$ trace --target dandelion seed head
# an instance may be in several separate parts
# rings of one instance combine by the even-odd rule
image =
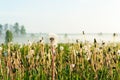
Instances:
[[[117,51],[117,52],[120,57],[120,50]]]
[[[39,59],[39,55],[37,55],[36,57],[37,61]]]
[[[57,46],[58,40],[58,36],[57,35],[53,33],[49,33],[49,38],[51,45],[55,46],[56,48]]]
[[[2,51],[2,47],[0,47],[0,51]]]
[[[64,47],[62,46],[60,46],[60,50],[63,51],[64,49]]]
[[[69,65],[73,68],[75,67],[75,64],[73,64]]]
[[[32,46],[32,42],[29,40],[28,41],[28,45],[31,46]]]
[[[78,39],[76,39],[76,43],[79,43],[81,41]]]
[[[15,56],[15,53],[12,53],[13,56]]]

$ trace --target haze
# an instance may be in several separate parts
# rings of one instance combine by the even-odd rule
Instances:
[[[48,32],[61,33],[80,33],[84,30],[86,32],[94,33],[97,32],[103,32],[108,33],[119,32],[120,28],[120,0],[1,0],[0,3],[0,24],[6,24],[4,23],[13,24],[16,22],[20,23],[20,24],[25,26],[27,30],[27,32],[37,33],[41,32],[45,33],[44,32],[50,33]]]

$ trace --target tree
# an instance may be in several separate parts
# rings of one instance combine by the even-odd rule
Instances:
[[[26,32],[25,28],[22,24],[21,29],[20,31],[23,36],[24,34],[25,36]]]
[[[20,31],[19,26],[20,25],[16,22],[14,25],[14,28],[13,26],[15,34],[17,34],[18,35]]]
[[[5,33],[8,29],[8,24],[4,24],[4,35]]]
[[[0,34],[1,36],[3,29],[3,27],[0,23]]]
[[[11,31],[9,30],[7,30],[6,33],[5,39],[5,43],[11,42],[13,39],[13,35]]]

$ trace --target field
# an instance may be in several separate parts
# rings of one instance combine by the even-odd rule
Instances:
[[[120,80],[120,49],[120,43],[103,43],[105,42],[100,43],[94,42],[95,43],[85,42],[78,42],[78,41],[75,43],[59,43],[55,49],[54,58],[55,59],[54,64],[54,68],[52,68],[52,62],[53,55],[52,51],[51,46],[52,45],[39,42],[25,44],[23,45],[11,43],[7,44],[1,44],[0,47],[0,80],[52,80],[52,75],[54,74],[54,80]],[[54,69],[54,73],[53,72]]]

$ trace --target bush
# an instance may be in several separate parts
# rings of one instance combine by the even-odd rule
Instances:
[[[7,30],[6,33],[5,39],[5,43],[11,42],[13,39],[13,35],[11,31],[9,30]]]

